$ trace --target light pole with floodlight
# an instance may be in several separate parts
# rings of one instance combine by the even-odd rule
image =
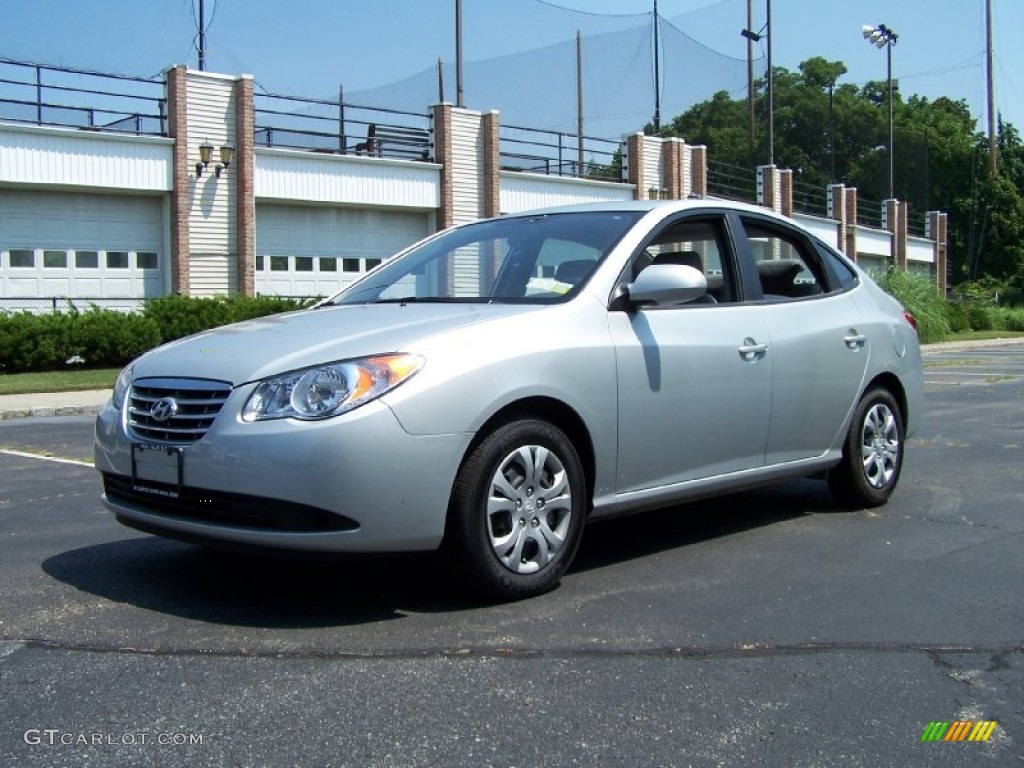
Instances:
[[[886,48],[887,52],[888,116],[889,131],[888,152],[888,199],[894,199],[894,168],[893,145],[894,128],[893,111],[892,49],[898,39],[898,35],[895,31],[883,24],[875,26],[863,25],[862,30],[864,38],[879,48]]]

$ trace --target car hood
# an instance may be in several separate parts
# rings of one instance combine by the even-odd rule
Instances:
[[[166,344],[146,354],[136,362],[133,377],[183,377],[216,379],[236,385],[284,372],[327,362],[395,351],[415,351],[414,344],[418,339],[470,325],[541,309],[538,305],[410,304],[334,306],[260,318],[207,331]]]

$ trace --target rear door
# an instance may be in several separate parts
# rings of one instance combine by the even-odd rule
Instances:
[[[763,317],[767,327],[772,360],[772,389],[771,420],[766,448],[766,464],[771,465],[820,455],[836,442],[847,416],[855,404],[863,384],[871,339],[849,290],[851,281],[845,283],[824,265],[820,247],[808,234],[777,220],[752,214],[738,216],[742,236],[737,236],[740,253],[754,268],[763,294]]]

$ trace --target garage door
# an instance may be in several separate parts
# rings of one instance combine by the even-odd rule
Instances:
[[[165,293],[166,255],[163,248],[163,198],[12,190],[0,189],[0,296],[8,301],[0,302],[0,309],[32,308],[26,300],[47,297],[66,297],[88,299],[134,298],[158,296]]]
[[[256,292],[262,294],[297,296],[324,296],[332,294],[398,251],[428,234],[430,230],[430,214],[421,212],[297,206],[274,204],[258,204],[256,208]]]

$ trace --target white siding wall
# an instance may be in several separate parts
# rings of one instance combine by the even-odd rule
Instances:
[[[643,170],[644,188],[641,192],[640,199],[649,199],[649,189],[654,186],[660,190],[668,187],[664,176],[662,158],[662,142],[658,137],[644,136],[642,140],[643,144],[642,156],[643,160]]]
[[[863,226],[858,226],[856,236],[858,257],[867,256],[882,257],[886,259],[890,258],[892,253],[891,241],[893,236],[887,231],[873,229]]]
[[[72,186],[103,189],[166,192],[172,190],[172,140],[158,137],[128,136],[61,128],[28,126],[0,125],[0,183]]]
[[[453,223],[458,224],[474,221],[484,216],[483,184],[484,142],[482,123],[482,114],[465,110],[452,110],[451,124],[452,134],[452,159]]]
[[[929,264],[934,263],[934,245],[933,241],[922,238],[914,237],[907,237],[907,255],[908,263],[912,262],[925,263]]]
[[[500,209],[502,213],[514,213],[539,208],[584,203],[633,199],[633,185],[517,172],[501,172]]]
[[[310,201],[437,210],[440,204],[440,166],[432,163],[389,160],[353,156],[323,155],[300,151],[277,149],[256,149],[255,194],[258,199],[304,202]]]
[[[192,172],[189,179],[191,199],[189,215],[190,263],[191,294],[201,296],[228,292],[235,285],[236,263],[236,248],[235,187],[233,169],[229,169],[219,180],[214,170],[219,158],[219,147],[224,144],[235,145],[236,125],[233,91],[235,79],[190,70],[186,76],[188,121],[187,140],[190,165],[198,161],[200,145],[207,141],[215,147],[211,163],[198,179]]]

